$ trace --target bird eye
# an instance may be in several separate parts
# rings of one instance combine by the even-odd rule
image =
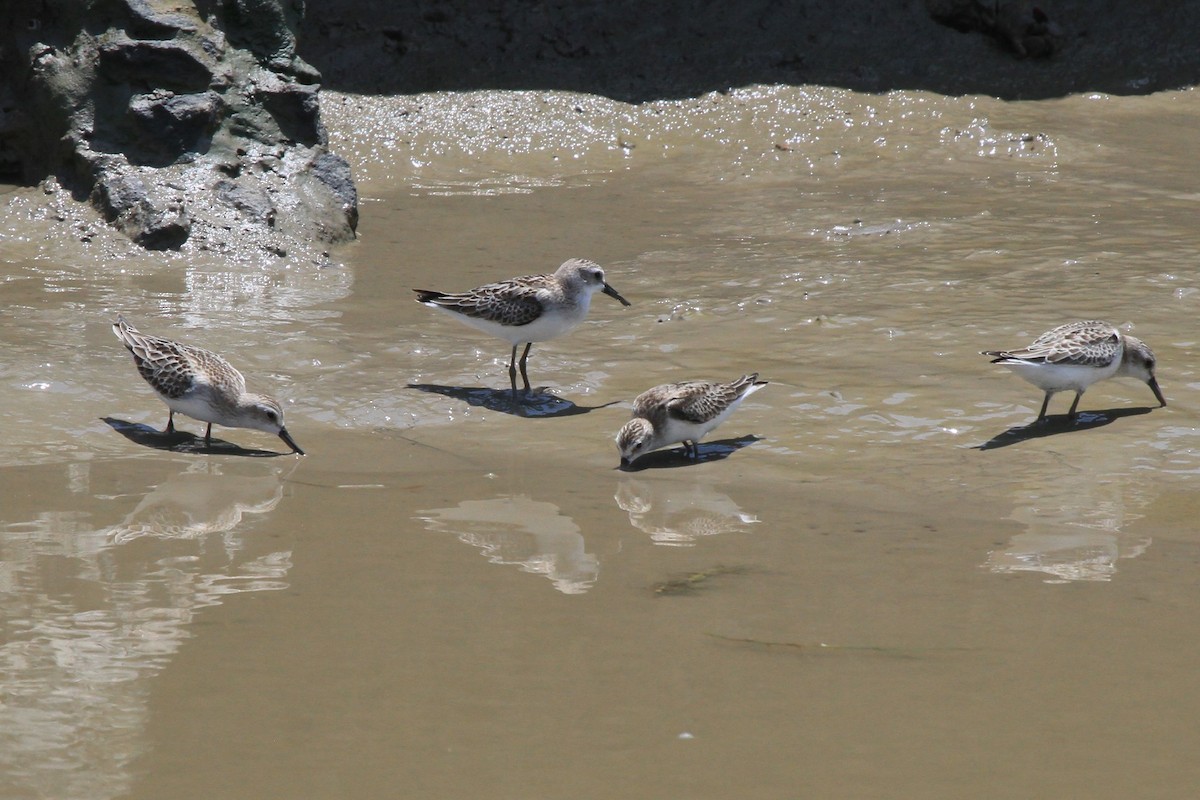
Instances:
[[[269,421],[273,422],[277,422],[277,417],[276,413],[272,410],[267,410],[266,415]]]

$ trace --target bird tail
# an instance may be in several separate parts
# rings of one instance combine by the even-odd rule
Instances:
[[[138,331],[131,325],[127,322],[123,315],[119,314],[117,320],[112,323],[112,329],[117,338],[129,349],[132,350],[140,335]]]
[[[758,373],[746,374],[735,383],[739,394],[747,395],[752,393],[767,385],[769,381],[758,381]]]
[[[993,360],[989,363],[998,363],[1010,360],[1014,358],[1012,353],[1004,351],[980,351],[980,355],[990,356]]]
[[[116,336],[133,356],[140,372],[146,361],[152,359],[152,351],[155,343],[162,344],[164,340],[143,334],[126,321],[123,315],[119,315],[117,320],[111,325]]]
[[[428,303],[435,302],[446,296],[447,293],[436,291],[417,289],[412,290],[417,294],[417,302],[424,303]]]

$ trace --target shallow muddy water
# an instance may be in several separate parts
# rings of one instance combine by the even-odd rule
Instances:
[[[932,797],[1184,797],[1196,786],[1198,501],[1197,320],[1200,294],[1195,92],[1031,102],[775,87],[637,107],[559,93],[326,99],[333,141],[353,162],[363,195],[360,238],[326,265],[220,262],[202,253],[144,256],[103,235],[82,243],[38,212],[29,189],[4,198],[0,481],[0,797]],[[269,458],[154,449],[139,424],[162,428],[166,414],[108,328],[118,311],[143,328],[225,353],[256,388],[284,398],[288,428],[309,456]],[[631,308],[597,295],[587,322],[568,336],[533,347],[529,376],[545,393],[525,417],[506,408],[508,347],[412,302],[411,287],[457,290],[511,275],[548,271],[573,255],[598,260]],[[1155,348],[1167,409],[1137,380],[1106,381],[1085,393],[1076,425],[1061,420],[1071,397],[1055,397],[1052,424],[1031,428],[1042,393],[977,353],[1022,344],[1063,321],[1089,317],[1117,323]],[[700,464],[666,451],[623,473],[612,440],[637,392],[667,380],[736,377],[749,371],[771,382],[708,439]],[[218,438],[248,449],[286,450],[267,434],[218,427]]]

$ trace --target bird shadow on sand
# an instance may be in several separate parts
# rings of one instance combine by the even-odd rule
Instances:
[[[1154,410],[1154,407],[1136,407],[1082,412],[1073,420],[1067,415],[1051,415],[1042,420],[1010,428],[984,443],[974,446],[970,449],[985,450],[996,449],[1013,445],[1033,439],[1094,429],[1108,425],[1120,418],[1147,414]]]
[[[429,393],[438,394],[460,400],[470,405],[501,413],[532,418],[562,417],[576,415],[617,404],[619,400],[594,406],[579,406],[569,401],[546,392],[544,387],[536,388],[529,394],[519,396],[515,405],[509,389],[500,390],[481,387],[461,387],[430,384],[408,384],[407,388]]]
[[[681,447],[655,451],[639,458],[629,465],[619,465],[616,469],[625,472],[638,472],[648,469],[668,469],[684,467],[726,459],[735,452],[764,438],[752,434],[736,438],[704,442],[699,445],[699,456],[694,460],[687,455],[685,448]]]
[[[101,420],[129,440],[138,445],[171,452],[249,457],[277,457],[291,454],[282,452],[257,449],[248,449],[217,438],[212,438],[209,444],[205,443],[204,438],[178,429],[173,432],[159,431],[147,425],[104,416]]]

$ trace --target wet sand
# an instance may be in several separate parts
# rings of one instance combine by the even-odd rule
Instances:
[[[330,98],[327,120],[364,191],[359,242],[333,254],[334,266],[221,262],[199,253],[147,259],[103,238],[80,244],[25,216],[20,192],[7,194],[3,405],[0,554],[0,750],[8,797],[676,796],[769,798],[801,795],[1180,797],[1195,784],[1195,525],[1197,244],[1191,138],[1200,111],[1195,92],[1018,103],[906,93],[874,97],[837,90],[772,88],[641,107],[561,94]],[[196,342],[228,355],[256,387],[287,398],[287,426],[309,457],[255,458],[162,451],[127,438],[102,418],[161,427],[167,417],[107,327],[119,310],[146,331]],[[410,287],[460,289],[509,275],[548,271],[571,255],[597,259],[631,308],[597,295],[588,321],[567,337],[535,346],[528,367],[548,415],[513,416],[504,405],[508,347],[413,303]],[[1042,393],[976,353],[1023,343],[1062,321],[1095,316],[1123,326],[1155,348],[1167,409],[1138,381],[1102,382],[1083,395],[1081,421],[1031,428]],[[619,472],[613,438],[637,392],[666,380],[733,377],[754,370],[771,382],[711,436],[698,465],[666,452],[635,472]],[[217,429],[223,441],[282,452],[277,439],[254,431]]]

